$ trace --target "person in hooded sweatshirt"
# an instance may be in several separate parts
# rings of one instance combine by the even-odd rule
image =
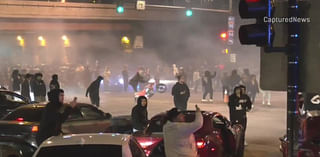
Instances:
[[[148,123],[148,119],[147,104],[147,98],[144,96],[139,96],[137,100],[137,105],[133,107],[131,114],[132,120],[133,130],[134,132],[138,131],[142,131],[144,130]]]
[[[194,133],[195,132],[203,126],[203,117],[200,109],[196,104],[195,120],[192,122],[186,122],[185,117],[183,113],[179,112],[177,108],[174,108],[167,112],[167,117],[168,121],[164,124],[163,129],[164,141],[165,153],[167,157],[197,157],[197,151]]]
[[[68,117],[72,109],[72,108],[76,107],[76,98],[69,104],[64,105],[64,91],[61,89],[54,89],[47,93],[49,94],[48,95],[49,102],[46,106],[42,115],[42,117],[40,123],[39,131],[36,137],[37,144],[39,145],[48,138],[52,136],[57,136],[63,132],[61,130],[62,124]]]
[[[52,74],[52,79],[49,85],[50,90],[56,89],[60,89],[60,85],[58,81],[58,76],[59,75],[55,74],[53,76]]]
[[[206,101],[206,97],[209,93],[210,99],[210,100],[208,101],[213,102],[213,91],[212,80],[216,75],[216,71],[213,75],[209,72],[211,71],[205,71],[204,77],[202,79],[202,84],[204,91],[203,95],[202,102],[206,102],[207,100]]]
[[[175,107],[182,111],[185,111],[187,108],[187,103],[190,96],[190,91],[188,87],[185,82],[184,77],[185,76],[180,75],[178,77],[177,75],[178,81],[173,87],[172,90],[172,96],[174,97],[174,101]]]
[[[100,104],[100,100],[99,91],[101,82],[103,79],[103,77],[102,76],[98,76],[96,80],[92,82],[88,88],[87,88],[86,92],[86,96],[87,98],[89,93],[90,99],[92,104],[96,105],[98,108]]]
[[[30,101],[31,100],[30,91],[30,86],[31,76],[30,74],[26,74],[25,78],[22,84],[21,91],[21,95],[25,97]]]
[[[39,102],[43,102],[46,101],[46,87],[45,83],[42,78],[44,76],[40,73],[36,73],[38,74],[35,74],[35,81],[33,86],[33,90],[35,98],[35,101]]]

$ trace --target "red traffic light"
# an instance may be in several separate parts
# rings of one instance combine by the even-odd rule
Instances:
[[[220,37],[222,40],[226,40],[227,38],[228,37],[226,32],[222,32],[220,35]]]

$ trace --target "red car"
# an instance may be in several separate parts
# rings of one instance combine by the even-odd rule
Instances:
[[[194,133],[196,139],[196,143],[200,157],[242,157],[244,149],[243,131],[243,127],[240,125],[231,125],[227,118],[216,112],[202,112],[204,120],[203,127]],[[163,138],[162,133],[162,129],[166,115],[164,112],[155,116],[151,119],[149,124],[144,133],[139,134],[138,132],[135,136],[142,147],[145,151],[147,156],[152,157],[165,157]],[[195,111],[186,111],[182,113],[184,113],[188,122],[194,121],[195,117]]]

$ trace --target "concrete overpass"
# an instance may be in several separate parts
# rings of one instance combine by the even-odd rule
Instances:
[[[113,30],[124,31],[132,29],[128,21],[159,21],[168,22],[189,20],[185,15],[182,7],[163,7],[155,5],[148,5],[145,11],[137,11],[134,4],[129,4],[125,5],[125,12],[121,14],[116,13],[116,4],[103,4],[81,3],[68,3],[37,1],[9,0],[0,0],[0,31],[20,31],[43,30],[72,30],[76,31],[89,30]],[[205,10],[197,8],[193,8],[195,14],[193,18],[199,17],[206,18],[212,17],[213,12],[220,13],[228,13],[228,10],[215,10],[209,9]]]

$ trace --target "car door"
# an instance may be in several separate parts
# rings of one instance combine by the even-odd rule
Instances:
[[[68,133],[94,133],[105,132],[110,125],[110,120],[106,119],[103,112],[93,107],[88,105],[89,106],[80,106],[73,110],[69,117],[64,125],[63,125],[66,130],[62,130],[64,131],[68,131]]]
[[[111,126],[111,122],[110,119],[107,119],[104,113],[98,109],[92,106],[88,106],[82,106],[80,109],[80,111],[84,119],[86,128],[88,132],[104,132]]]

